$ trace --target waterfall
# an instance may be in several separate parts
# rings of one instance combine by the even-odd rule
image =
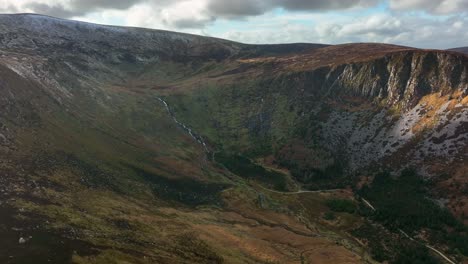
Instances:
[[[210,152],[208,148],[206,143],[203,138],[192,130],[191,128],[179,121],[177,119],[172,111],[166,101],[159,97],[156,97],[165,107],[168,113],[174,122],[193,138],[195,141],[203,147],[206,153]]]

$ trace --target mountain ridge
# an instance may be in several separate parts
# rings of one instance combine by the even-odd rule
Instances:
[[[459,52],[464,54],[468,54],[468,47],[461,47],[457,48],[447,49],[450,51]]]

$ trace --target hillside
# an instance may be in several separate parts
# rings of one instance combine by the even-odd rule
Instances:
[[[384,44],[359,43],[329,46],[316,44],[248,45],[220,39],[156,30],[97,25],[31,14],[0,15],[0,164],[1,171],[0,212],[7,217],[0,219],[0,262],[25,263],[33,257],[38,262],[108,263],[114,261],[137,263],[293,263],[312,261],[316,263],[360,263],[399,259],[401,248],[411,248],[434,261],[445,261],[440,256],[402,236],[398,229],[436,247],[453,259],[464,260],[468,254],[463,247],[468,210],[466,178],[468,145],[468,57],[460,53],[420,49]],[[401,180],[415,196],[404,196],[404,203],[419,206],[415,216],[434,220],[432,224],[395,226],[402,213],[386,210],[394,205],[380,194],[394,191],[392,181],[371,181],[383,172],[395,176],[402,172]],[[412,179],[407,168],[414,168],[425,180],[421,182]],[[362,197],[379,206],[377,213],[370,212]],[[399,217],[395,222],[382,222],[380,215]],[[429,197],[430,214],[419,208]],[[389,240],[374,242],[384,234]]]
[[[449,49],[449,51],[453,51],[462,53],[467,54],[468,54],[468,47],[461,47],[457,48]]]

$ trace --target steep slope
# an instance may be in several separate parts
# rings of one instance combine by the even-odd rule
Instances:
[[[135,263],[174,262],[237,263],[272,262],[289,263],[311,260],[327,263],[355,263],[370,260],[367,247],[354,234],[369,223],[363,209],[335,212],[338,216],[331,217],[330,200],[348,199],[354,207],[358,202],[349,190],[321,193],[295,192],[304,189],[354,188],[378,171],[386,169],[394,173],[408,167],[415,167],[434,182],[428,194],[444,203],[462,219],[467,212],[466,180],[468,129],[468,57],[458,53],[418,49],[392,45],[360,43],[333,46],[310,44],[267,45],[247,45],[224,40],[156,30],[104,26],[28,14],[0,16],[0,104],[4,110],[0,114],[0,164],[2,171],[2,209],[9,218],[0,223],[0,232],[9,239],[0,255],[2,260],[9,259],[5,252],[14,252],[15,258],[27,258],[34,254],[49,257],[56,250],[64,253],[53,257],[55,262],[102,263],[117,260]],[[429,238],[456,257],[448,241]],[[15,243],[20,237],[27,238],[27,247]],[[369,233],[364,239],[371,241]]]

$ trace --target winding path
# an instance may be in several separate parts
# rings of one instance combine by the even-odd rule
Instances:
[[[306,190],[301,190],[294,192],[285,192],[269,189],[259,185],[259,187],[267,191],[280,194],[289,195],[293,195],[307,193],[317,193],[330,192],[341,191],[346,189],[337,189],[319,190],[312,190],[314,191]]]

